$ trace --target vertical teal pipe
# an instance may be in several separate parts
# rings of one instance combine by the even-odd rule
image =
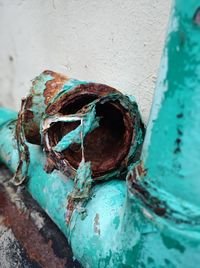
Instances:
[[[187,202],[191,205],[200,207],[200,108],[200,27],[199,16],[200,0],[194,0],[187,1],[183,0],[176,0],[172,14],[172,18],[170,22],[169,31],[163,56],[153,105],[143,148],[142,157],[147,174],[145,179],[153,189],[157,188],[170,194],[177,199],[177,202]],[[157,191],[159,197],[161,193]]]
[[[129,194],[129,200],[134,208],[134,217],[138,219],[141,239],[138,248],[136,267],[161,267],[188,268],[198,267],[200,262],[200,138],[200,24],[200,0],[175,0],[173,6],[169,29],[160,68],[152,109],[143,147],[140,163],[133,169],[128,178]]]

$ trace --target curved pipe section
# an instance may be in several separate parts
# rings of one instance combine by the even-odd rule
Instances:
[[[137,229],[135,231],[136,235],[134,239],[130,241],[129,237],[124,236],[126,231],[123,227],[127,223],[124,223],[125,217],[126,185],[125,181],[115,179],[98,184],[93,187],[90,199],[86,204],[84,208],[87,216],[76,209],[73,213],[69,224],[66,223],[67,209],[68,201],[67,197],[74,187],[74,183],[72,179],[65,176],[56,170],[50,174],[45,173],[43,166],[46,160],[43,152],[40,146],[36,145],[28,144],[30,152],[30,163],[28,175],[29,179],[26,185],[28,190],[34,198],[63,232],[71,244],[74,255],[84,267],[122,267],[121,265],[127,267],[132,265],[134,259],[134,255],[130,254],[133,246],[137,243],[139,237]],[[12,172],[16,171],[18,160],[18,152],[16,148],[16,140],[13,138],[15,134],[15,121],[9,121],[0,128],[0,153],[1,161],[7,165]],[[129,222],[129,227],[133,236],[134,230],[134,222]],[[1,113],[0,117],[6,113]]]

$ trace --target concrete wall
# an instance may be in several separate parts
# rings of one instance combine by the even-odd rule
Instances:
[[[152,99],[152,96],[164,40],[170,7],[170,0],[50,0],[0,0],[0,104],[18,109],[20,105],[20,99],[27,94],[31,84],[30,80],[46,68],[64,73],[71,77],[105,83],[115,87],[126,93],[135,95],[144,118],[147,122]]]

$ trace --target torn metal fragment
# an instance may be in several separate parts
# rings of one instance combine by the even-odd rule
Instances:
[[[131,160],[137,158],[144,136],[144,126],[141,119],[136,102],[130,97],[124,95],[118,91],[104,85],[92,83],[78,84],[76,79],[74,89],[72,86],[73,81],[70,81],[71,91],[68,86],[56,100],[57,107],[53,101],[47,108],[42,124],[43,143],[47,155],[54,163],[56,168],[62,171],[65,175],[74,177],[83,158],[82,152],[84,149],[84,157],[86,162],[91,162],[92,178],[96,180],[108,179],[113,176],[118,176],[126,172]],[[65,99],[65,105],[62,104]]]
[[[135,100],[131,97],[126,96],[117,90],[106,85],[95,83],[70,79],[63,75],[50,71],[45,71],[33,81],[32,87],[28,96],[24,101],[23,106],[19,114],[17,126],[18,132],[17,138],[19,150],[20,160],[16,175],[21,183],[26,176],[28,167],[28,150],[25,149],[27,142],[35,144],[41,144],[44,148],[47,158],[45,169],[48,172],[52,172],[55,168],[59,170],[68,177],[75,178],[78,169],[82,161],[91,163],[91,178],[97,180],[107,179],[114,176],[119,176],[126,172],[130,162],[138,157],[144,135],[144,127]]]

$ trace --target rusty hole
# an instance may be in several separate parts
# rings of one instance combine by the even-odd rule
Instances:
[[[100,126],[87,135],[84,140],[84,149],[86,161],[91,161],[91,165],[93,176],[100,176],[118,167],[127,154],[130,147],[132,136],[132,123],[127,115],[126,110],[122,107],[118,101],[95,105],[96,107],[96,116],[100,116]],[[66,123],[58,122],[51,126],[48,131],[49,141],[51,147],[55,146],[61,139],[65,135],[77,127],[81,122]],[[71,114],[75,113],[87,104],[97,98],[97,95],[82,94],[78,96],[59,111],[63,114]],[[66,159],[73,168],[77,169],[81,159],[81,148],[79,144],[73,144],[66,150],[61,153],[62,158]]]
[[[84,96],[80,95],[77,96],[70,101],[65,104],[63,108],[61,108],[59,112],[64,115],[71,114],[73,114],[77,112],[86,105],[90,103],[99,97],[95,94],[84,94]]]

